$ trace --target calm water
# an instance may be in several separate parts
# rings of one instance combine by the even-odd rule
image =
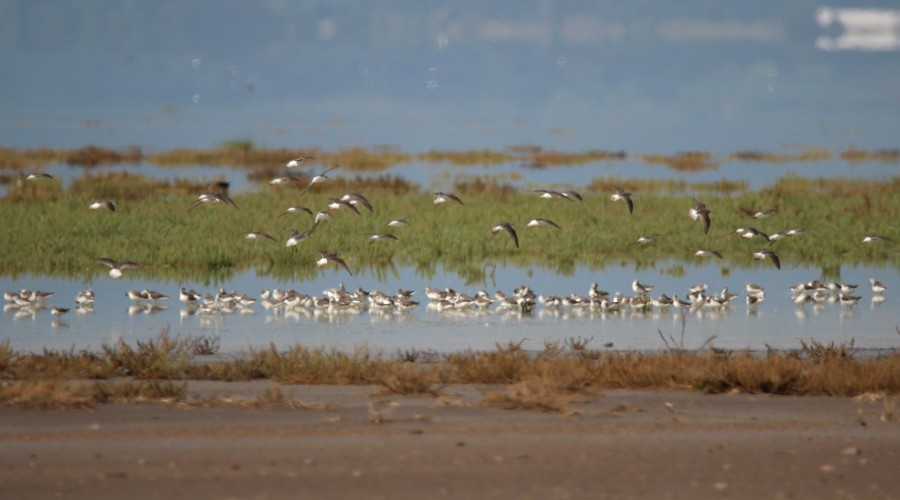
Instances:
[[[596,178],[617,178],[626,183],[629,178],[668,180],[683,180],[689,183],[710,183],[725,179],[735,182],[744,182],[749,189],[756,190],[770,185],[785,176],[808,177],[850,177],[858,179],[888,179],[898,174],[898,164],[886,162],[874,162],[852,165],[838,158],[828,160],[780,164],[761,162],[752,163],[733,161],[722,162],[719,168],[695,172],[680,172],[664,166],[631,159],[602,161],[582,165],[534,168],[515,162],[486,166],[473,166],[461,167],[440,163],[428,164],[417,162],[399,164],[379,172],[343,172],[339,170],[329,175],[334,178],[359,176],[370,177],[385,175],[400,177],[425,188],[450,185],[456,178],[476,176],[493,176],[499,181],[523,189],[561,185],[578,187],[586,185]],[[248,180],[251,169],[200,165],[177,167],[163,167],[145,163],[103,166],[87,168],[55,163],[38,169],[62,180],[63,189],[67,188],[73,179],[113,172],[130,172],[156,179],[171,180],[177,178],[203,182],[225,180],[231,184],[230,193],[237,194],[270,188],[266,181]],[[321,165],[313,164],[305,171],[313,174],[321,170]],[[0,186],[0,197],[6,194],[8,186]],[[0,165],[0,173],[9,172]]]
[[[441,313],[425,307],[424,286],[449,287],[472,294],[479,289],[512,291],[515,286],[525,284],[542,294],[585,294],[595,280],[604,290],[631,295],[632,279],[655,285],[653,296],[661,293],[685,295],[688,287],[701,281],[709,285],[709,293],[718,293],[724,286],[742,295],[722,312],[686,312],[685,345],[695,347],[714,334],[716,347],[733,349],[798,348],[800,340],[815,339],[824,342],[854,340],[859,348],[883,349],[900,346],[895,327],[900,324],[900,312],[893,294],[900,283],[899,270],[864,267],[842,269],[842,282],[859,284],[860,303],[850,308],[836,302],[817,305],[794,306],[788,288],[797,282],[818,278],[817,269],[772,270],[733,270],[728,277],[722,278],[714,265],[689,269],[687,275],[676,278],[654,271],[610,267],[598,273],[579,267],[572,277],[559,276],[543,269],[498,268],[493,281],[471,285],[454,275],[440,272],[426,284],[409,268],[400,268],[397,276],[381,281],[370,274],[352,277],[329,270],[308,282],[280,282],[246,272],[225,283],[210,285],[153,281],[113,280],[101,274],[92,284],[42,277],[0,281],[3,290],[36,289],[55,292],[46,305],[73,308],[59,319],[45,310],[29,315],[9,306],[0,319],[1,337],[9,339],[13,347],[24,350],[95,348],[122,339],[129,343],[154,337],[167,328],[171,334],[220,337],[222,355],[273,344],[280,348],[296,344],[347,349],[363,345],[389,353],[412,348],[449,352],[468,349],[492,349],[496,343],[520,342],[530,349],[541,349],[545,340],[564,340],[571,337],[593,338],[593,348],[609,343],[617,350],[658,350],[665,347],[657,331],[680,338],[682,314],[673,312],[602,314],[588,311],[552,310],[537,306],[532,315],[488,313],[477,314]],[[282,288],[315,295],[342,282],[352,291],[358,287],[393,293],[400,287],[414,290],[422,305],[407,314],[288,314],[266,310],[258,303],[243,313],[192,314],[177,300],[180,285],[215,294],[219,286],[257,297],[263,288]],[[171,296],[158,311],[136,305],[124,295],[127,290],[147,287]],[[751,282],[761,285],[767,290],[766,302],[751,310],[744,303],[744,284]],[[74,294],[90,285],[98,297],[93,312],[79,313],[74,306]],[[874,276],[889,287],[883,302],[873,301],[867,280]]]

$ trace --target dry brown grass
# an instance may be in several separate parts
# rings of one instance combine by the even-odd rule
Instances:
[[[639,160],[649,163],[661,164],[678,171],[685,171],[689,172],[718,169],[721,163],[712,157],[708,152],[698,151],[689,151],[672,155],[646,154],[636,155]]]
[[[669,349],[656,353],[615,352],[589,349],[590,339],[576,337],[564,342],[548,342],[541,353],[524,351],[521,343],[510,342],[491,351],[454,353],[422,362],[375,354],[363,347],[350,352],[294,346],[282,352],[271,346],[226,360],[195,360],[196,339],[172,337],[165,332],[157,338],[131,346],[121,342],[103,347],[100,353],[74,350],[36,354],[14,352],[7,343],[0,343],[0,378],[8,381],[0,391],[0,401],[13,406],[41,408],[80,408],[108,402],[184,401],[184,380],[244,380],[263,379],[292,384],[375,385],[384,394],[442,396],[442,388],[450,384],[504,385],[506,390],[485,394],[485,405],[565,412],[576,397],[606,388],[691,389],[714,393],[725,392],[850,396],[871,393],[891,395],[900,393],[900,352],[894,351],[877,356],[860,357],[851,344],[824,344],[814,341],[802,342],[798,351],[758,353],[707,348],[709,342],[690,348],[674,338],[665,339]],[[280,386],[275,386],[250,406],[304,407],[282,393]],[[129,377],[124,384],[117,378]]]
[[[803,162],[824,161],[832,158],[832,154],[825,148],[815,146],[811,146],[802,149],[798,152],[793,154],[788,154],[760,151],[739,151],[729,155],[729,159],[750,162],[781,163]]]
[[[872,151],[850,148],[840,153],[840,157],[851,164],[856,164],[872,162],[891,163],[895,163],[900,162],[900,149],[885,149]]]

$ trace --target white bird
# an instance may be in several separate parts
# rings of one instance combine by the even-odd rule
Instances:
[[[118,278],[122,276],[122,270],[125,269],[142,267],[142,264],[127,260],[118,261],[113,259],[102,257],[97,257],[95,261],[110,268],[109,275],[113,278]]]
[[[88,208],[92,210],[95,210],[103,208],[108,210],[112,212],[116,212],[116,204],[114,201],[103,199],[95,201],[91,204]]]

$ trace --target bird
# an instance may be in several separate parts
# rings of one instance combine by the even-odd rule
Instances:
[[[461,205],[464,205],[463,201],[459,197],[452,193],[434,192],[435,198],[433,202],[436,205],[449,201],[453,201]]]
[[[95,295],[92,289],[88,288],[88,289],[78,292],[75,297],[75,303],[79,305],[87,305],[95,303]]]
[[[722,255],[718,251],[702,248],[698,248],[693,255],[699,257],[716,257],[722,260]]]
[[[755,237],[758,237],[767,241],[769,241],[769,236],[765,233],[752,227],[746,226],[737,228],[731,233],[734,235],[738,235],[746,239],[751,239]]]
[[[239,209],[237,205],[230,197],[223,193],[204,193],[199,195],[196,201],[189,207],[188,211],[192,210],[201,204],[223,202],[234,207],[235,209]]]
[[[565,198],[571,201],[583,201],[583,197],[578,193],[574,191],[565,191],[561,193]]]
[[[886,290],[886,286],[879,281],[871,277],[869,280],[873,294],[883,294]]]
[[[768,249],[760,249],[753,253],[753,258],[758,260],[762,260],[767,259],[771,260],[777,269],[781,269],[781,264],[778,255],[774,252]]]
[[[69,308],[59,307],[55,307],[51,308],[51,314],[55,316],[61,316],[70,310]]]
[[[633,202],[631,198],[633,193],[626,192],[620,187],[615,187],[616,192],[609,197],[613,202],[618,201],[624,201],[628,209],[629,213],[633,213]]]
[[[315,216],[314,221],[314,225],[319,223],[322,221],[327,220],[331,218],[329,211],[325,210],[316,213]]]
[[[301,233],[297,230],[293,228],[285,228],[285,230],[289,232],[290,236],[286,241],[285,246],[291,248],[296,252],[296,246],[301,242],[308,238],[316,228],[317,224],[314,223],[310,230]]]
[[[316,263],[320,267],[327,265],[330,262],[334,263],[342,267],[352,276],[353,274],[348,266],[344,260],[340,257],[338,253],[334,252],[329,252],[321,250],[320,249],[319,253],[321,257]]]
[[[406,219],[400,218],[402,219],[393,219],[387,223],[388,228],[389,227],[400,227],[404,226],[408,223]]]
[[[400,240],[395,235],[383,233],[372,233],[369,237],[370,243],[379,240]]]
[[[244,234],[243,237],[246,239],[256,240],[265,239],[275,242],[278,242],[275,238],[267,233],[263,232],[252,231]]]
[[[43,179],[51,179],[55,178],[51,175],[46,173],[38,173],[36,174],[29,174],[26,178],[27,181]]]
[[[776,209],[755,210],[744,208],[740,210],[746,215],[752,218],[757,219],[761,219],[771,217],[777,213]]]
[[[710,212],[704,203],[698,200],[693,199],[695,206],[689,210],[689,215],[692,220],[697,220],[698,218],[702,221],[704,234],[707,234],[709,230],[711,222],[710,217]]]
[[[277,185],[286,184],[292,182],[299,181],[298,178],[290,175],[283,177],[277,177],[269,181],[270,185]]]
[[[866,234],[861,237],[860,242],[861,243],[865,244],[879,242],[892,242],[893,240],[887,237],[882,236],[873,234]]]
[[[507,222],[503,222],[492,228],[492,237],[496,235],[499,231],[506,231],[510,235],[512,239],[515,244],[516,248],[519,248],[519,242],[517,234],[513,225]]]
[[[570,201],[574,201],[573,199],[560,192],[551,190],[542,189],[538,189],[533,192],[539,193],[541,198],[550,199],[564,199]]]
[[[313,212],[309,208],[302,206],[290,206],[276,217],[281,217],[285,215],[290,214],[304,212],[310,215],[313,215]]]
[[[374,212],[374,209],[369,200],[359,193],[355,192],[350,192],[352,193],[347,193],[341,196],[340,200],[349,203],[354,206],[360,204],[366,208],[370,212]]]
[[[655,234],[641,236],[637,238],[637,239],[630,243],[630,245],[640,244],[641,245],[646,245],[656,240],[659,236],[659,234]]]
[[[104,208],[112,212],[116,212],[116,202],[106,199],[96,200],[96,201],[89,205],[88,209],[95,210]]]
[[[526,227],[535,227],[543,225],[549,226],[553,227],[557,229],[561,229],[561,226],[552,220],[540,218],[536,218],[529,221]]]
[[[632,284],[632,290],[636,293],[640,295],[645,295],[649,293],[654,287],[654,286],[647,284],[641,284],[638,280],[634,280]]]
[[[151,290],[144,288],[141,293],[147,300],[156,301],[164,300],[168,299],[168,296],[156,291]]]
[[[299,157],[292,159],[285,164],[285,168],[294,168],[300,166],[304,162],[311,159],[315,159],[315,157],[307,156],[299,156]]]
[[[322,183],[328,180],[327,174],[336,169],[340,166],[334,166],[317,175],[316,175],[311,179],[309,184],[301,191],[301,194],[305,193],[308,190],[314,185],[317,184]]]
[[[122,260],[120,261],[104,257],[97,257],[95,261],[110,268],[109,275],[113,278],[118,278],[122,276],[122,269],[137,268],[142,267],[142,264],[127,260]]]
[[[358,215],[360,215],[360,213],[356,206],[348,201],[336,198],[329,198],[330,202],[328,206],[329,210],[336,211],[343,207],[346,207],[351,210]]]

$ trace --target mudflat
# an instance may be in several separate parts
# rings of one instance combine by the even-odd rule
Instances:
[[[377,386],[281,386],[286,403],[247,409],[236,403],[252,400],[274,385],[270,382],[237,383],[189,381],[187,391],[204,404],[107,404],[90,411],[43,411],[0,407],[0,497],[14,498],[476,498],[900,498],[900,422],[884,399],[733,394],[707,395],[695,392],[610,390],[579,398],[563,413],[504,409],[483,405],[485,391],[504,391],[502,386],[447,386],[438,397],[383,395]]]

